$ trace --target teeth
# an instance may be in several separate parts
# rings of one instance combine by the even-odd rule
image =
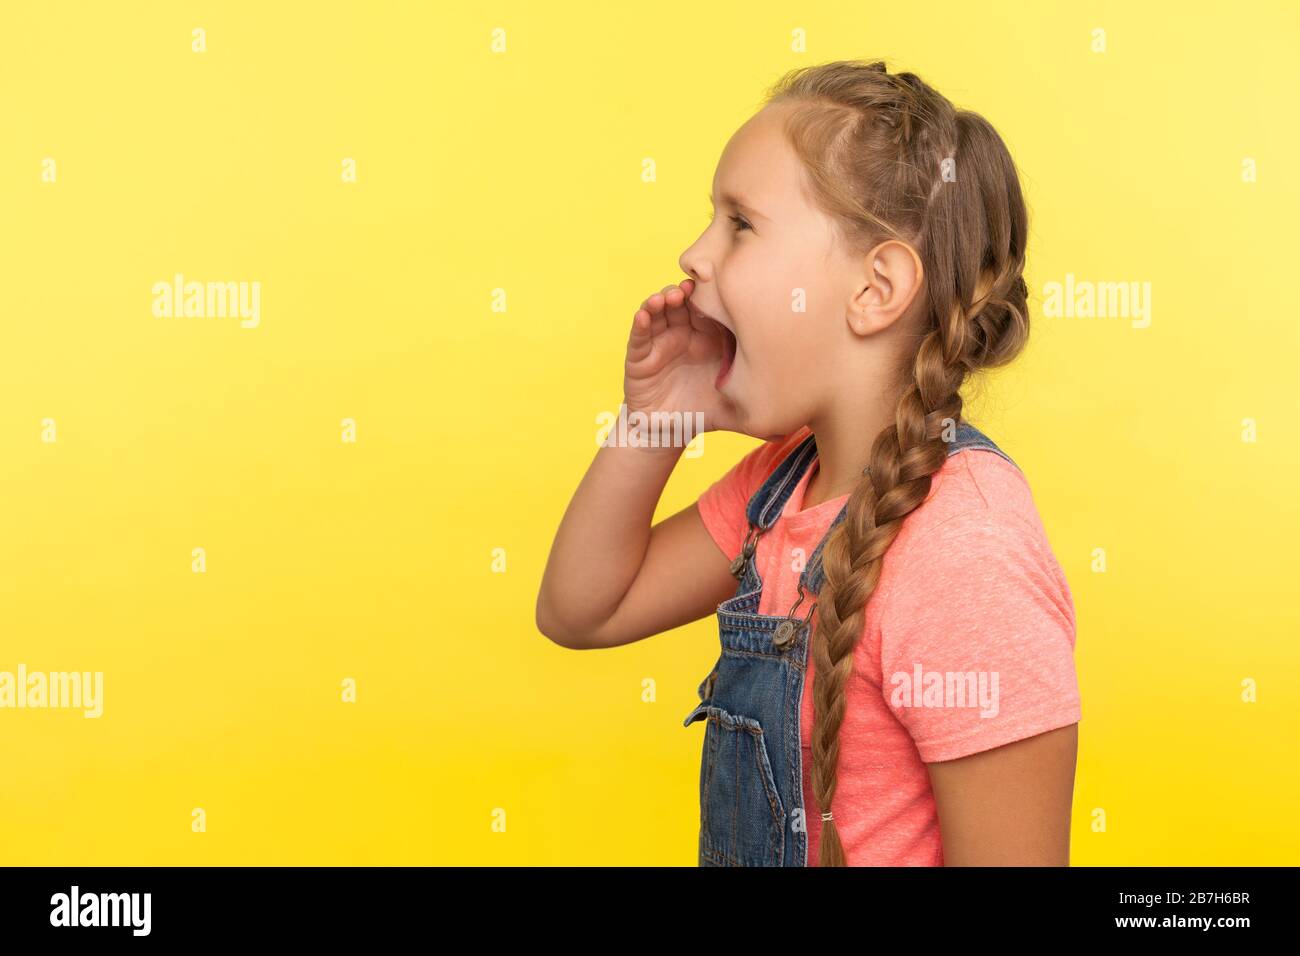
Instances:
[[[689,308],[693,311],[695,315],[703,319],[709,320],[719,326],[734,343],[736,334],[726,325],[709,314],[704,312],[688,298],[687,301]]]

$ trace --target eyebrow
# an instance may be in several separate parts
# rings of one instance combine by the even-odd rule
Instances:
[[[764,215],[741,198],[728,193],[724,193],[721,198],[723,204],[732,206],[764,220],[771,221],[770,218]],[[713,197],[711,193],[707,197],[711,205],[713,204]]]

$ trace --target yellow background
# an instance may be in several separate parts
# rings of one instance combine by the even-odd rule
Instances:
[[[1017,364],[973,394],[969,414],[1024,467],[1076,603],[1083,715],[1072,843],[1074,864],[1297,864],[1296,801],[1300,646],[1292,548],[1300,530],[1296,292],[1297,6],[1273,1],[1190,18],[1183,4],[701,4],[169,3],[5,3],[0,18],[0,469],[0,669],[103,670],[105,713],[0,710],[0,864],[695,864],[701,726],[680,726],[717,651],[711,619],[611,652],[566,652],[534,630],[535,593],[557,521],[595,450],[596,414],[618,408],[627,326],[644,296],[681,277],[676,259],[706,223],[708,187],[721,147],[783,70],[830,59],[883,57],[993,121],[1021,167],[1031,213],[1032,346]],[[1041,318],[1042,286],[1069,273],[1081,280],[1152,282],[1152,324]],[[189,279],[262,282],[261,322],[153,317],[151,286],[179,271]],[[701,458],[683,458],[662,499],[659,518],[684,507],[756,442],[710,433]],[[192,548],[207,549],[207,573],[191,572]],[[358,681],[357,703],[339,701],[345,677]],[[1258,681],[1258,703],[1240,701],[1245,678]],[[356,419],[357,443],[341,441],[342,419]],[[207,811],[207,832],[191,832],[193,808]],[[40,182],[45,158],[57,161],[57,183]],[[356,158],[358,182],[341,181],[345,157]],[[57,443],[40,441],[44,418],[56,420]],[[1257,160],[1258,182],[1242,182],[1244,158]],[[806,30],[807,53],[790,51],[793,30]],[[1092,571],[1093,548],[1106,549],[1107,572]]]

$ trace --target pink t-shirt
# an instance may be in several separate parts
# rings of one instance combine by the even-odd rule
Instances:
[[[950,456],[934,476],[928,498],[903,520],[901,531],[885,555],[877,591],[868,602],[863,637],[856,646],[840,743],[838,786],[833,809],[849,865],[943,865],[943,855],[936,809],[926,764],[973,754],[1080,721],[1081,705],[1073,659],[1075,615],[1069,586],[1049,544],[1027,482],[1017,467],[991,452],[968,448]],[[785,615],[796,601],[798,577],[849,496],[802,510],[805,490],[818,465],[814,459],[772,528],[759,537],[754,560],[764,588],[758,613]],[[747,528],[746,503],[782,460],[811,433],[807,427],[753,449],[698,498],[703,523],[729,560],[740,553]],[[803,792],[809,839],[808,865],[817,865],[822,820],[811,788],[814,656],[809,653],[801,709]]]

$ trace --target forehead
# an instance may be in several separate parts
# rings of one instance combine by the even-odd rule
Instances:
[[[775,221],[814,212],[807,198],[805,169],[790,145],[783,128],[782,120],[787,106],[777,105],[763,108],[736,131],[724,149],[714,176],[714,194],[719,197],[732,196]]]

